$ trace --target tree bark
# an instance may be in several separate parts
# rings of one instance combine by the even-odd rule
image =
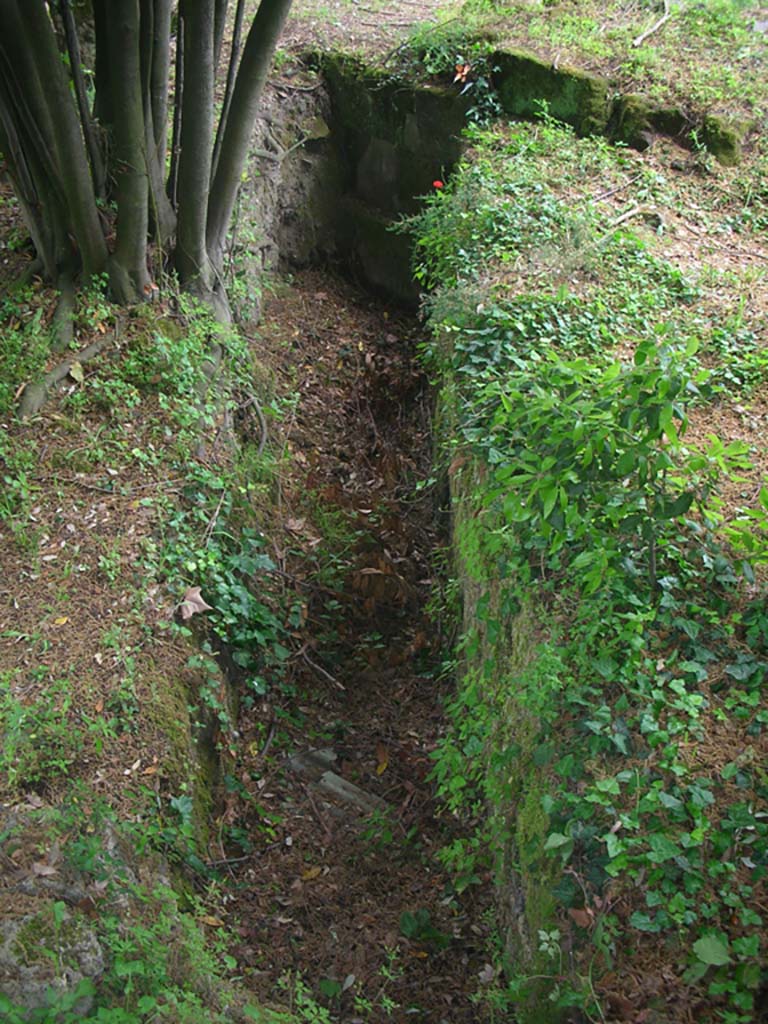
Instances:
[[[174,81],[174,98],[171,152],[169,175],[166,189],[169,199],[174,210],[178,210],[178,172],[182,116],[182,106],[184,86],[184,14],[179,10],[176,43],[176,51]]]
[[[98,197],[103,198],[105,191],[106,175],[104,163],[93,128],[88,107],[77,31],[70,0],[59,0],[59,9],[65,35],[81,126],[89,157],[94,190]]]
[[[161,248],[165,247],[175,230],[176,218],[165,189],[164,168],[159,160],[154,123],[154,114],[156,105],[153,101],[153,73],[155,69],[154,53],[156,34],[156,0],[140,0],[140,54],[142,101],[145,134],[144,151],[148,174],[149,200],[149,217],[152,235],[158,242]],[[167,80],[164,87],[167,95]]]
[[[131,302],[145,298],[149,290],[149,279],[146,260],[148,225],[148,201],[149,185],[145,155],[146,142],[142,100],[140,56],[140,21],[139,0],[111,0],[109,18],[111,92],[115,107],[120,113],[114,124],[115,193],[118,210],[116,244],[110,267],[111,288],[119,302]]]
[[[214,70],[218,67],[226,26],[227,13],[229,0],[215,0],[214,23]]]
[[[168,140],[168,99],[170,68],[172,0],[155,0],[150,88],[153,127],[156,150],[157,162],[164,175]]]
[[[278,39],[291,7],[291,0],[262,0],[248,34],[234,88],[231,106],[222,142],[220,155],[210,195],[207,231],[207,248],[214,265],[220,270],[227,233],[240,183],[240,177],[247,157],[250,140],[260,101]]]
[[[94,29],[95,37],[95,65],[94,70],[95,88],[94,116],[105,129],[111,128],[114,118],[114,105],[112,95],[112,79],[110,69],[109,16],[107,8],[108,0],[93,0]]]
[[[213,287],[213,277],[206,246],[206,215],[210,182],[214,89],[214,10],[212,0],[184,0],[182,9],[184,18],[184,82],[182,103],[178,190],[179,194],[176,263],[182,286],[207,299]]]
[[[212,177],[215,176],[221,149],[222,141],[228,118],[240,52],[243,17],[244,17],[245,0],[238,0],[235,17],[230,53],[224,99],[216,133],[212,163]]]

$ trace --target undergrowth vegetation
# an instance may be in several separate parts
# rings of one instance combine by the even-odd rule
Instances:
[[[50,859],[43,871],[78,879],[84,910],[67,898],[53,901],[50,920],[30,918],[29,929],[41,929],[20,951],[20,959],[65,956],[83,932],[104,957],[97,984],[88,978],[49,990],[46,1003],[31,1011],[0,995],[2,1020],[57,1024],[80,1020],[135,1024],[145,1021],[289,1020],[293,1017],[242,1006],[227,983],[236,966],[225,951],[226,933],[213,941],[205,900],[218,883],[205,851],[214,787],[236,787],[235,705],[250,707],[271,686],[281,686],[295,614],[274,584],[261,526],[273,497],[279,458],[265,446],[266,419],[282,415],[243,337],[217,323],[207,310],[182,295],[168,294],[161,306],[127,313],[111,305],[98,288],[81,296],[73,324],[78,349],[95,336],[113,337],[100,359],[75,365],[64,383],[41,451],[29,443],[30,428],[12,419],[21,385],[40,376],[52,354],[41,296],[19,291],[3,300],[6,330],[0,350],[0,465],[4,484],[0,504],[0,539],[11,570],[16,558],[31,561],[33,582],[50,589],[51,603],[42,622],[2,631],[4,658],[0,679],[0,789],[3,801],[23,809],[0,819],[0,848],[8,863],[25,864],[29,856]],[[85,650],[67,648],[66,636],[83,615],[83,597],[98,629]],[[178,900],[166,882],[139,883],[137,858],[171,872],[188,896]],[[109,779],[109,803],[83,794],[77,781],[95,774],[97,789]],[[234,818],[218,839],[236,849],[244,841]],[[217,758],[232,773],[219,779],[211,765]],[[62,809],[53,822],[45,805],[49,799]],[[209,630],[200,629],[194,616],[207,611]],[[192,897],[191,879],[206,896]]]
[[[472,157],[409,224],[417,238],[417,274],[433,291],[429,306],[433,337],[423,356],[439,383],[454,506],[456,566],[463,597],[465,630],[459,646],[459,690],[448,709],[453,728],[436,757],[435,774],[449,809],[485,824],[443,853],[462,888],[491,866],[502,880],[502,946],[509,982],[486,1000],[537,1022],[571,1005],[604,1020],[615,998],[630,998],[638,1009],[662,999],[707,1007],[706,1020],[753,1021],[766,984],[764,900],[768,853],[767,787],[763,764],[768,716],[764,688],[768,656],[768,618],[759,570],[768,549],[768,489],[753,482],[743,505],[727,505],[720,492],[751,470],[751,445],[739,438],[687,440],[691,419],[726,395],[744,400],[765,381],[765,356],[742,306],[717,325],[697,280],[667,263],[648,231],[631,231],[623,217],[608,219],[599,199],[628,183],[661,206],[675,199],[663,176],[595,140],[583,143],[545,116],[542,124],[471,133]],[[671,970],[664,983],[633,984],[627,964],[648,979]],[[520,913],[527,919],[527,938],[516,938]]]
[[[594,4],[578,0],[467,0],[462,6],[464,22],[494,26],[503,38],[523,42],[535,50],[557,53],[562,62],[609,64],[612,76],[652,97],[721,110],[737,117],[761,115],[765,55],[764,8],[750,0],[709,0],[705,3],[672,2],[668,7],[669,16],[652,31],[668,8],[655,0],[630,3],[623,0]]]

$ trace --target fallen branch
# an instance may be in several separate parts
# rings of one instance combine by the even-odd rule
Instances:
[[[612,221],[611,221],[609,226],[611,230],[615,229],[616,227],[638,215],[646,212],[645,206],[635,206]]]
[[[639,47],[648,37],[654,33],[671,17],[671,13],[669,4],[669,0],[664,0],[664,14],[648,29],[635,38],[632,42],[633,47]]]

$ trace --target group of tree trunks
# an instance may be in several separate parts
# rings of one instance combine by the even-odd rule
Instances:
[[[259,104],[277,42],[292,0],[260,0],[239,56],[245,2],[238,0],[222,112],[216,125],[214,90],[230,0],[95,0],[61,0],[0,0],[0,149],[46,278],[56,283],[107,273],[115,300],[128,303],[148,297],[153,293],[150,252],[165,265],[174,264],[182,286],[212,304],[222,318],[229,314],[221,273],[225,242]]]

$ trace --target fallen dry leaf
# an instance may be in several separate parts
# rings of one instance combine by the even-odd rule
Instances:
[[[48,877],[58,873],[58,869],[55,867],[45,862],[37,861],[39,862],[32,862],[31,869],[34,874],[43,877]]]
[[[318,866],[314,866],[302,872],[301,879],[304,881],[310,881],[316,878],[321,874],[322,868]]]
[[[578,926],[586,929],[590,927],[592,923],[593,917],[592,913],[588,909],[582,908],[569,908],[568,913],[571,918]]]
[[[382,775],[388,765],[388,752],[386,747],[382,743],[378,743],[376,748],[377,762],[377,766],[376,771],[377,775]]]
[[[189,620],[193,615],[214,609],[201,597],[201,588],[198,586],[188,588],[179,607],[181,614],[183,620]]]

